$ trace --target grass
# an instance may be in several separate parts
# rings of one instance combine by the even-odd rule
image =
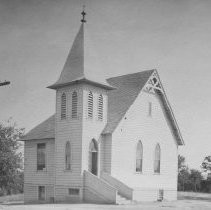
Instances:
[[[178,192],[178,201],[174,201],[168,202],[169,201],[158,202],[141,202],[137,204],[121,205],[107,205],[87,204],[83,203],[83,204],[38,204],[23,205],[23,194],[8,196],[0,197],[0,202],[4,205],[0,205],[0,210],[37,210],[52,210],[50,209],[59,210],[138,210],[142,209],[147,210],[169,210],[182,209],[186,209],[199,210],[197,209],[210,210],[211,208],[211,194],[205,193],[183,192]]]
[[[210,193],[206,193],[192,192],[178,192],[178,200],[204,200],[211,201],[211,195]]]
[[[15,194],[17,195],[12,195],[4,196],[0,197],[0,203],[16,202],[23,202],[24,196],[23,194]]]

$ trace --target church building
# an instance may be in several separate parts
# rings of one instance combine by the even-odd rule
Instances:
[[[24,141],[24,199],[26,203],[33,202],[71,202],[82,202],[118,204],[140,201],[177,200],[177,181],[178,147],[184,144],[183,140],[157,71],[155,69],[104,79],[100,79],[93,73],[93,69],[100,71],[97,59],[90,49],[87,42],[85,13],[83,10],[80,28],[74,40],[59,78],[54,84],[48,87],[56,91],[56,110],[54,115],[50,117],[27,133],[22,140]]]

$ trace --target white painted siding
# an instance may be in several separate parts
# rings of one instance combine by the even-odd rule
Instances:
[[[112,143],[112,135],[108,134],[107,135],[103,135],[101,143],[101,171],[103,171],[109,174],[111,173],[111,155],[112,147],[111,149]]]
[[[139,191],[147,190],[150,191],[158,192],[158,189],[164,189],[164,196],[165,194],[165,190],[168,190],[176,192],[177,188],[177,145],[168,126],[158,99],[155,95],[144,92],[141,92],[134,103],[130,108],[114,132],[112,136],[112,162],[111,175],[119,179],[127,185]],[[143,169],[142,173],[135,173],[136,144],[140,139],[143,145]],[[154,174],[154,151],[157,143],[159,143],[161,148],[161,167],[160,174]],[[152,104],[152,117],[148,116],[148,107],[150,101]]]
[[[25,141],[24,148],[24,201],[27,202],[38,201],[38,186],[46,186],[46,201],[50,202],[50,197],[53,197],[54,189],[54,177],[55,179],[54,172],[55,165],[54,162],[54,139],[51,139],[47,140],[35,140]],[[39,143],[46,143],[46,170],[44,171],[37,171],[37,144]]]
[[[82,192],[79,197],[71,198],[68,195],[68,186],[82,189],[84,184],[83,181],[83,170],[88,170],[89,144],[93,138],[100,143],[100,135],[105,126],[107,122],[107,100],[106,91],[100,88],[94,87],[90,85],[83,84],[62,88],[57,91],[56,110],[56,127],[55,134],[56,132],[55,143],[56,176],[55,183],[55,195],[56,201],[72,200],[77,201],[81,201],[83,198]],[[70,141],[71,149],[71,171],[65,170],[65,146],[67,141]],[[77,91],[78,99],[78,117],[73,119],[71,118],[72,102],[72,98],[71,98],[73,91]],[[67,96],[67,118],[61,121],[61,96],[64,91]],[[87,114],[87,106],[88,92],[91,91],[93,95],[93,119],[88,119]],[[104,105],[103,114],[104,118],[103,121],[98,120],[98,98],[101,93],[103,95]],[[100,158],[97,164],[99,164],[98,168],[100,169]],[[101,154],[99,144],[99,154],[98,159]]]
[[[61,191],[61,186],[73,186],[82,187],[83,183],[83,179],[81,175],[81,153],[82,147],[81,149],[82,129],[82,91],[81,86],[73,86],[62,88],[57,90],[56,101],[56,112],[55,135],[55,165],[56,163],[55,195],[57,196],[59,195],[58,191]],[[69,141],[71,149],[71,170],[65,170],[65,146],[67,141]],[[76,91],[78,95],[78,109],[77,118],[71,118],[72,102],[72,95],[73,91]],[[67,115],[66,119],[61,119],[61,96],[64,91],[67,97]],[[67,195],[67,191],[65,190],[65,191]]]
[[[50,140],[37,140],[25,141],[24,148],[24,183],[27,184],[53,184],[54,182],[54,166],[55,168],[54,161],[54,140],[52,139]],[[46,170],[44,171],[37,171],[37,144],[39,143],[46,143]]]
[[[99,152],[98,159],[98,174],[100,171],[101,166],[102,162],[101,163],[100,158],[102,158],[101,149],[101,134],[107,122],[107,95],[105,90],[101,88],[94,87],[90,85],[84,85],[83,88],[83,122],[82,127],[83,125],[82,132],[82,149],[82,170],[88,170],[88,165],[89,157],[88,159],[89,153],[89,145],[92,139],[95,139],[98,143]],[[93,119],[88,119],[87,114],[87,100],[89,91],[93,92]],[[98,98],[100,94],[102,94],[104,103],[103,114],[103,121],[99,120],[98,119]]]

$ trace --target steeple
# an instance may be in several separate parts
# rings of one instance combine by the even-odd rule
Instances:
[[[102,75],[101,70],[102,70],[99,64],[99,59],[98,59],[96,54],[93,50],[92,45],[90,41],[85,33],[85,29],[84,31],[86,21],[85,18],[86,12],[85,14],[84,8],[83,8],[80,28],[76,36],[72,45],[72,47],[69,53],[62,71],[59,78],[57,82],[47,88],[49,88],[54,89],[76,83],[86,83],[93,84],[97,86],[102,87],[106,89],[115,89],[111,86],[110,86],[104,78],[102,80],[101,75]]]

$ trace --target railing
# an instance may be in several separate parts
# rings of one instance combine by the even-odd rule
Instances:
[[[94,193],[100,196],[99,197],[103,198],[104,201],[106,201],[106,203],[116,203],[117,190],[112,186],[103,180],[99,178],[91,173],[87,171],[84,171],[84,185],[86,189],[96,192]]]
[[[128,199],[132,200],[133,193],[133,189],[129,187],[117,179],[104,172],[102,172],[100,177],[111,185],[118,190],[118,194],[122,195],[123,196]]]

